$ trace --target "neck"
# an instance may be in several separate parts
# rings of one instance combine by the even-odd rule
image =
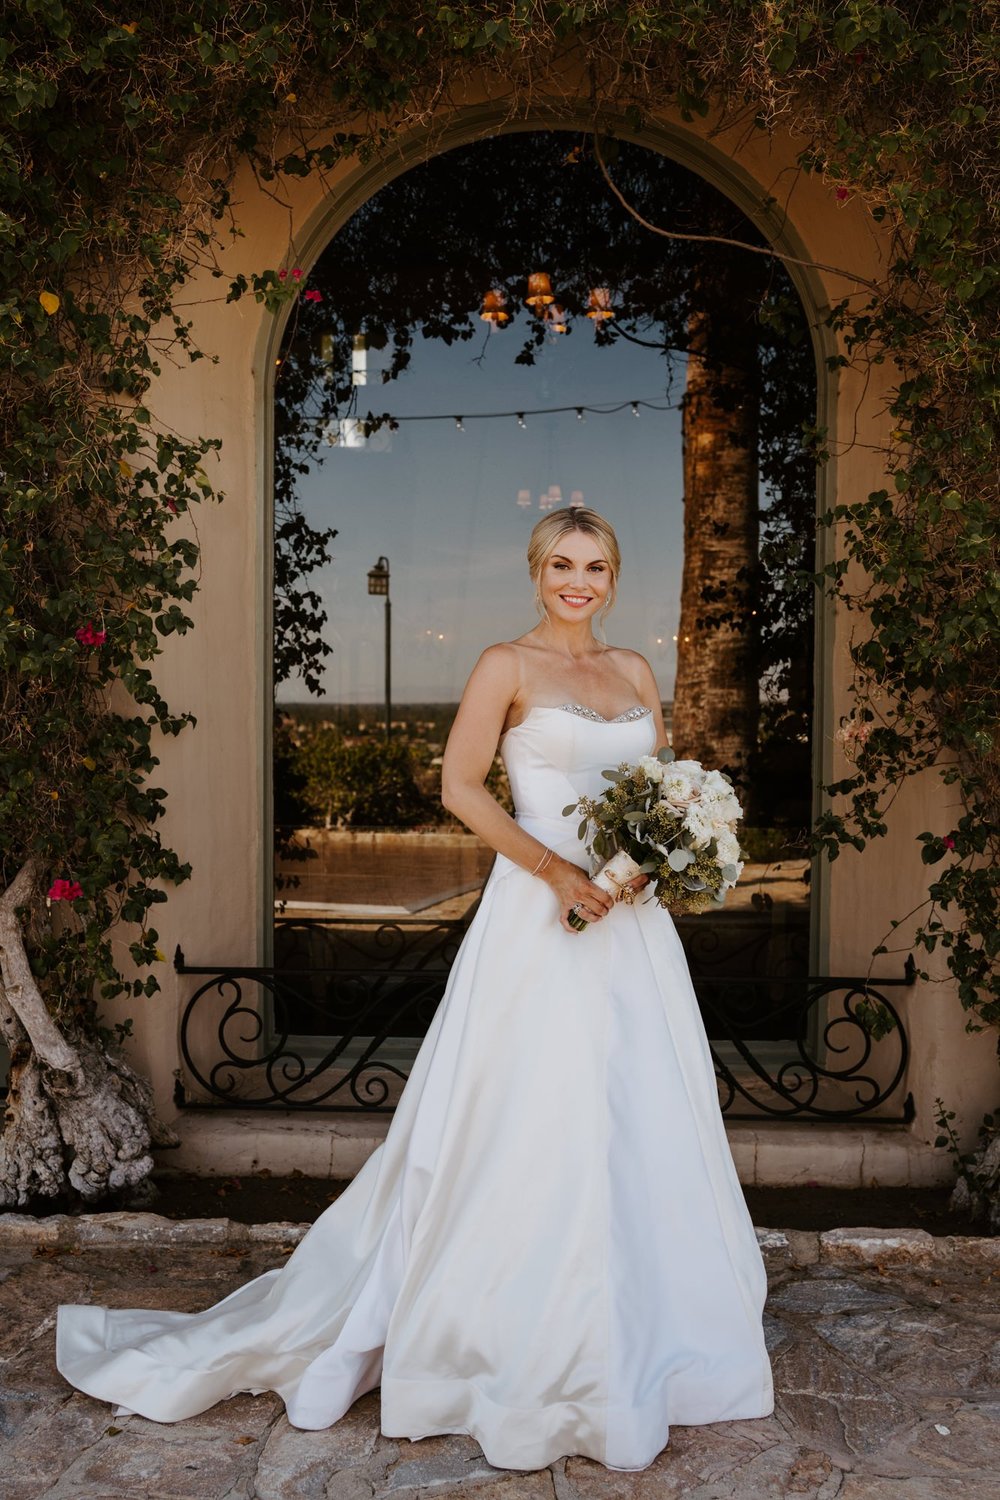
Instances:
[[[543,620],[538,628],[545,643],[564,655],[576,659],[595,653],[604,648],[593,636],[590,619],[578,622],[565,622],[549,618]]]

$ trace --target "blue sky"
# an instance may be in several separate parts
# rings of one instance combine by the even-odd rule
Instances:
[[[410,369],[386,386],[378,380],[378,355],[369,355],[369,385],[359,392],[358,412],[463,415],[466,429],[460,433],[452,420],[406,424],[363,449],[330,448],[323,464],[299,483],[300,502],[312,524],[338,527],[331,563],[314,578],[328,613],[327,638],[334,648],[324,675],[324,697],[330,702],[378,702],[383,692],[383,602],[367,595],[367,571],[382,553],[391,561],[393,620],[393,702],[456,700],[482,648],[523,633],[537,621],[524,554],[531,528],[540,515],[539,494],[558,484],[565,505],[576,490],[615,525],[624,558],[618,603],[607,623],[608,641],[641,650],[651,662],[664,698],[672,697],[682,549],[682,465],[680,411],[588,415],[581,423],[574,413],[527,417],[524,430],[514,418],[475,422],[473,413],[649,400],[666,403],[667,369],[658,353],[620,341],[612,348],[595,347],[592,325],[581,317],[566,336],[551,335],[532,368],[513,364],[525,330],[525,321],[490,337],[482,361],[483,338],[450,346],[417,336]],[[675,406],[683,392],[683,366],[678,362],[669,399]],[[279,692],[284,702],[308,696],[294,680]],[[519,508],[518,493],[528,490],[532,507]]]

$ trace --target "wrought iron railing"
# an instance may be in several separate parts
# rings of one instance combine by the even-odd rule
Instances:
[[[391,1111],[408,1076],[408,1066],[443,994],[451,964],[471,918],[453,920],[357,918],[329,922],[287,921],[279,927],[279,962],[269,967],[189,965],[179,947],[174,960],[178,973],[200,980],[182,1012],[180,1042],[183,1065],[177,1087],[178,1103],[187,1107]],[[899,1101],[909,1055],[905,1025],[886,992],[915,982],[912,961],[899,978],[813,977],[782,971],[781,961],[747,978],[711,972],[709,957],[695,946],[689,957],[715,1065],[723,1111],[734,1119],[831,1121],[864,1118],[886,1124],[907,1122],[914,1114],[911,1097]],[[323,962],[302,963],[319,952]]]

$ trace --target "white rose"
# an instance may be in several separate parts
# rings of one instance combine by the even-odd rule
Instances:
[[[692,760],[676,760],[670,763],[670,769],[673,773],[682,775],[697,787],[701,786],[705,779],[706,773],[699,762]]]
[[[742,808],[736,797],[731,793],[723,798],[714,799],[708,804],[713,819],[724,824],[732,823],[742,817]]]
[[[665,764],[653,756],[642,756],[638,764],[649,782],[656,784],[660,783],[663,779],[665,768]]]

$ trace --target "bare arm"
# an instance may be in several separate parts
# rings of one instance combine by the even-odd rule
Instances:
[[[547,846],[519,826],[483,785],[493,762],[503,723],[520,686],[516,647],[502,643],[484,650],[468,681],[446,745],[442,765],[442,804],[496,851],[532,874],[544,861],[538,877],[550,886],[559,900],[562,925],[571,931],[565,917],[570,907],[579,903],[582,915],[594,921],[611,909],[612,901],[578,866],[552,853],[546,860]]]

